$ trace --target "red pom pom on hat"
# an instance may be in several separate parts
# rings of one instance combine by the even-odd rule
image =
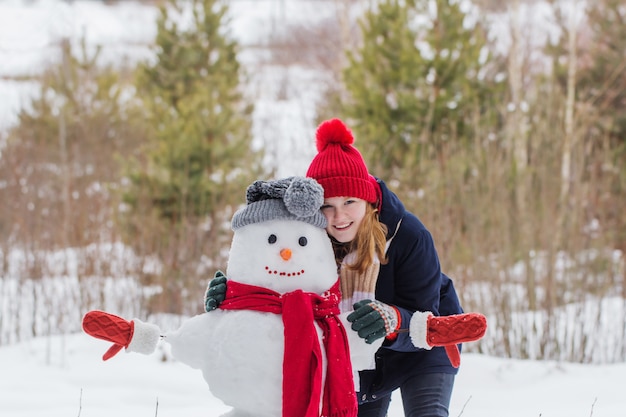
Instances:
[[[322,152],[329,144],[350,145],[354,143],[354,138],[352,133],[340,119],[335,118],[322,122],[317,129],[316,136],[316,147],[318,152]]]
[[[323,188],[325,198],[340,197],[356,197],[372,203],[377,202],[377,192],[375,183],[371,181],[367,167],[359,151],[353,146],[354,138],[352,133],[340,119],[331,119],[321,123],[317,128],[316,137],[316,145],[318,153],[310,164],[306,175],[318,181]]]

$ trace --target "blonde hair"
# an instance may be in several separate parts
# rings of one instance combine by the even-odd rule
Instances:
[[[359,273],[364,273],[367,268],[374,263],[377,257],[381,264],[386,264],[386,254],[385,256],[387,228],[386,225],[379,221],[379,214],[377,208],[371,204],[367,204],[365,214],[355,237],[351,242],[341,243],[331,238],[338,267],[348,253],[355,252],[355,261],[345,266]]]

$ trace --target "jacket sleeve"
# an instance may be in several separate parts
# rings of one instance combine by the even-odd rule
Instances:
[[[387,275],[386,280],[393,280],[393,295],[390,304],[394,305],[400,313],[401,319],[400,331],[395,339],[386,341],[384,346],[394,350],[405,351],[413,351],[417,350],[410,339],[408,331],[410,320],[415,311],[430,311],[435,315],[439,315],[440,299],[440,293],[442,285],[442,275],[439,260],[431,233],[417,221],[417,225],[405,220],[391,244],[387,253],[389,263],[385,272]]]

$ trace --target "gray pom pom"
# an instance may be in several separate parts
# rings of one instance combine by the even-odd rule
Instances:
[[[298,217],[308,217],[313,215],[319,210],[323,203],[323,189],[320,184],[312,178],[298,177],[291,177],[291,183],[285,191],[283,198],[284,203],[288,211]]]

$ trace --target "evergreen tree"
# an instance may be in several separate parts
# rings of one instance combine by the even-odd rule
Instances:
[[[258,165],[260,154],[251,150],[251,116],[253,108],[241,92],[242,70],[236,56],[238,44],[224,33],[227,7],[217,0],[196,0],[189,2],[172,2],[160,8],[157,37],[156,62],[144,65],[140,70],[138,88],[147,113],[147,120],[153,127],[154,142],[148,144],[145,165],[131,174],[135,189],[126,196],[133,206],[138,194],[146,194],[161,216],[172,224],[180,224],[185,220],[202,218],[231,204],[241,201],[241,189],[259,174]],[[190,22],[184,22],[186,10],[192,13]]]
[[[442,167],[446,164],[446,147],[469,145],[477,132],[476,121],[484,124],[493,123],[489,117],[497,86],[489,80],[487,70],[489,61],[484,30],[479,23],[471,25],[459,2],[452,0],[384,0],[378,4],[378,8],[367,12],[362,23],[363,43],[359,50],[348,52],[349,64],[344,73],[346,96],[338,107],[349,119],[372,170],[377,175],[400,180],[413,189],[420,169],[426,169],[430,160],[437,160]]]
[[[130,185],[124,194],[131,211],[124,217],[135,248],[145,253],[157,253],[164,267],[161,273],[166,285],[164,301],[170,311],[184,312],[183,289],[191,285],[206,285],[207,274],[195,281],[203,258],[206,268],[223,268],[225,248],[230,240],[229,221],[233,205],[243,203],[246,185],[263,174],[260,164],[262,153],[252,149],[251,119],[253,107],[242,91],[244,72],[237,59],[238,45],[228,34],[227,4],[217,0],[171,1],[161,7],[157,24],[156,59],[139,67],[137,90],[142,101],[152,138],[141,153],[131,160],[129,171]]]
[[[597,122],[589,134],[598,137],[608,134],[613,138],[615,144],[623,143],[626,132],[626,65],[624,59],[626,52],[626,11],[623,6],[623,0],[598,0],[588,4],[586,10],[586,21],[581,23],[585,26],[577,38],[576,99],[580,113],[584,113],[587,119],[594,117]],[[570,29],[563,14],[556,9],[561,34],[555,43],[547,45],[546,50],[553,60],[553,70],[555,78],[563,91],[567,88],[569,54],[567,41]]]
[[[626,9],[623,0],[601,0],[588,3],[587,8],[588,19],[592,35],[586,60],[580,75],[579,86],[585,94],[584,100],[593,102],[597,107],[599,114],[603,115],[604,122],[602,130],[610,135],[614,144],[621,147],[626,146]]]
[[[363,36],[363,46],[357,51],[348,53],[349,65],[344,72],[344,81],[348,96],[341,107],[352,121],[350,125],[357,135],[359,145],[374,172],[382,176],[394,176],[394,169],[403,167],[407,156],[412,152],[420,152],[422,144],[416,144],[423,127],[423,121],[417,121],[421,116],[427,113],[428,103],[426,78],[428,69],[426,62],[416,45],[416,35],[410,26],[409,8],[400,1],[390,0],[380,2],[378,10],[367,11],[364,21],[360,23]]]

